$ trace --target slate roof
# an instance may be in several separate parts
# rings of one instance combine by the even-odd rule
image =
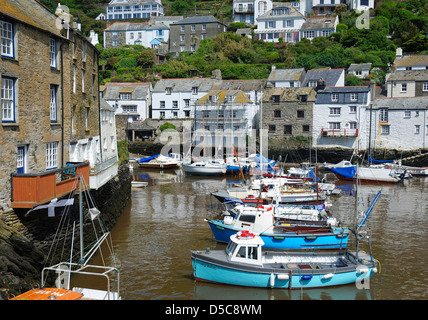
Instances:
[[[421,54],[419,55],[407,55],[400,57],[396,57],[394,64],[396,67],[419,66],[428,66],[428,54]]]
[[[335,87],[326,87],[325,89],[321,90],[318,91],[318,94],[325,93],[349,93],[368,92],[370,91],[370,87],[368,86],[342,86],[338,87],[334,86]]]
[[[179,21],[175,22],[174,22],[170,25],[194,24],[211,23],[218,23],[223,24],[223,23],[219,21],[212,16],[195,16],[193,17],[189,17]]]
[[[234,99],[232,103],[233,104],[241,103],[242,104],[252,104],[252,101],[248,99],[247,95],[242,91],[240,90],[211,90],[210,92],[202,97],[196,101],[196,104],[202,104],[211,103],[208,98],[211,96],[217,96],[217,102],[213,102],[214,104],[218,103],[220,104],[226,102],[226,96],[234,96]]]
[[[416,70],[406,71],[402,70],[404,71],[396,71],[386,76],[386,81],[424,81],[428,80],[428,70]]]
[[[326,86],[335,86],[340,77],[344,71],[344,69],[311,69],[313,70],[308,70],[306,74],[305,79],[303,82],[302,86],[307,86],[308,82],[311,81],[316,81],[324,78]]]
[[[174,79],[163,79],[158,81],[155,85],[152,92],[154,93],[161,92],[165,92],[166,88],[172,88],[172,92],[191,92],[193,87],[198,87],[198,91],[206,92],[210,91],[214,82],[214,80],[210,78],[176,78]]]
[[[116,22],[107,28],[103,30],[106,31],[124,31],[141,30],[162,29],[168,29],[168,27],[164,24],[162,22],[158,22],[154,24],[150,23],[140,23],[120,22]]]
[[[267,80],[271,82],[280,81],[295,80],[299,80],[302,75],[302,74],[306,74],[304,68],[295,68],[293,69],[278,69],[272,70]]]
[[[281,19],[279,18],[292,17],[304,17],[298,10],[293,7],[292,7],[285,5],[276,5],[275,8],[272,9],[268,11],[264,14],[258,17],[257,19],[259,20],[276,18]],[[278,14],[273,15],[273,10],[276,10],[281,8],[283,7],[289,9],[288,14],[276,15]]]
[[[150,91],[150,83],[116,83],[112,82],[102,86],[100,86],[100,91],[104,91],[103,98],[106,100],[114,100],[119,99],[120,93],[128,92],[132,92],[132,100],[142,100],[147,99]]]
[[[336,17],[314,16],[312,17],[307,17],[305,22],[301,25],[301,30],[305,30],[324,29],[335,29],[335,24],[337,17]]]
[[[263,102],[272,102],[272,96],[276,95],[280,95],[280,101],[285,102],[296,102],[300,101],[299,98],[300,95],[307,95],[308,97],[307,102],[315,102],[316,98],[316,91],[311,87],[306,87],[302,88],[276,88],[265,90],[263,94]]]
[[[228,80],[214,81],[212,89],[219,90],[240,90],[245,92],[254,91],[258,91],[265,87],[266,83],[266,79],[262,79],[258,80]]]
[[[58,17],[48,10],[47,8],[37,1],[29,0],[0,0],[0,13],[6,16],[32,26],[39,29],[49,32],[57,36],[61,36],[61,29],[56,28],[56,22]]]
[[[424,97],[418,96],[420,97],[412,97],[402,98],[404,97],[396,98],[379,98],[374,100],[372,105],[374,109],[378,109],[387,108],[393,110],[403,110],[410,109],[415,110],[428,109],[428,96],[422,96]]]
[[[362,63],[360,64],[351,64],[348,69],[348,73],[350,71],[355,71],[370,70],[372,65],[372,63]]]

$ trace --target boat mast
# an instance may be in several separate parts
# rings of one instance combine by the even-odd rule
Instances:
[[[83,204],[82,185],[82,177],[79,173],[79,207],[80,227],[80,263],[84,264],[84,250],[83,231]]]

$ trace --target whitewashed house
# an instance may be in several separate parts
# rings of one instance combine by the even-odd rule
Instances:
[[[140,23],[120,22],[116,22],[104,30],[104,42],[103,44],[104,48],[120,47],[124,45],[141,45],[147,48],[155,48],[157,44],[169,41],[169,28],[162,23]]]
[[[108,83],[100,87],[102,97],[115,111],[115,115],[127,115],[128,122],[142,121],[149,117],[149,109],[151,105],[151,92],[153,89],[151,83]]]
[[[396,71],[386,75],[385,85],[387,90],[387,97],[409,97],[424,96],[428,96],[428,70],[423,70],[401,71]]]
[[[371,68],[372,63],[362,63],[360,64],[351,64],[348,69],[347,71],[348,75],[353,75],[361,79],[365,79],[369,76]]]
[[[368,145],[368,135],[369,129],[368,124],[369,114],[367,111],[371,101],[370,86],[364,86],[360,87],[326,87],[317,91],[317,95],[313,110],[313,146],[319,148],[328,148],[335,147],[357,149],[357,139],[359,139],[359,149],[365,149]]]
[[[257,28],[255,31],[256,40],[257,39],[269,42],[278,42],[280,37],[282,38],[284,42],[298,42],[300,39],[300,31],[301,27],[305,21],[305,17],[295,8],[286,4],[277,5],[277,6],[257,18]]]
[[[346,0],[346,3],[348,7],[348,10],[352,11],[353,10],[364,11],[375,8],[374,7],[374,0]]]
[[[428,111],[428,96],[424,97],[390,98],[380,98],[373,101],[372,112],[372,120],[371,143],[372,148],[406,150],[426,149],[428,145],[428,127],[427,123]]]
[[[157,119],[190,118],[193,111],[194,102],[206,94],[211,90],[214,80],[210,78],[185,78],[181,79],[163,79],[158,81],[155,85],[152,92],[152,118]]]
[[[164,16],[164,11],[163,6],[161,0],[113,0],[108,3],[107,8],[107,20],[135,19],[148,19],[152,16]]]
[[[257,127],[257,117],[259,105],[250,100],[246,93],[240,90],[212,90],[195,102],[195,110],[193,134],[193,144],[205,147],[214,147],[218,148],[225,147],[228,153],[232,154],[232,148],[235,147],[245,150],[247,136],[250,137],[254,135]]]
[[[100,98],[100,121],[101,139],[99,149],[99,156],[101,161],[95,164],[89,178],[90,188],[96,189],[103,185],[116,176],[118,172],[118,156],[116,132],[115,111],[104,99]]]
[[[286,88],[301,87],[306,76],[306,72],[304,68],[284,69],[278,69],[273,65],[272,65],[270,74],[266,82],[276,88]]]

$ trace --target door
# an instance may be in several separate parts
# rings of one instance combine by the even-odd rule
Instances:
[[[26,159],[26,150],[25,146],[19,146],[17,152],[17,173],[25,173],[26,169],[25,167]]]

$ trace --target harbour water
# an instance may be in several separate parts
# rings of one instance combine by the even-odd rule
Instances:
[[[352,285],[332,288],[293,290],[245,288],[197,282],[193,280],[190,254],[190,250],[223,249],[226,245],[216,243],[213,239],[208,224],[203,220],[216,217],[223,207],[210,193],[239,181],[239,177],[228,176],[219,178],[183,176],[181,170],[149,171],[142,171],[136,168],[133,172],[134,179],[148,181],[149,185],[144,188],[133,188],[131,199],[112,231],[114,249],[121,268],[121,299],[130,300],[288,300],[320,299],[325,300],[419,300],[428,299],[428,248],[426,244],[428,237],[428,178],[420,178],[406,179],[403,183],[392,185],[365,184],[359,187],[359,195],[357,203],[364,204],[366,209],[376,193],[381,189],[382,195],[369,219],[369,229],[374,257],[380,261],[380,271],[362,289]],[[354,224],[356,203],[351,182],[337,184],[342,194],[329,197],[331,215],[340,219],[345,226]]]

